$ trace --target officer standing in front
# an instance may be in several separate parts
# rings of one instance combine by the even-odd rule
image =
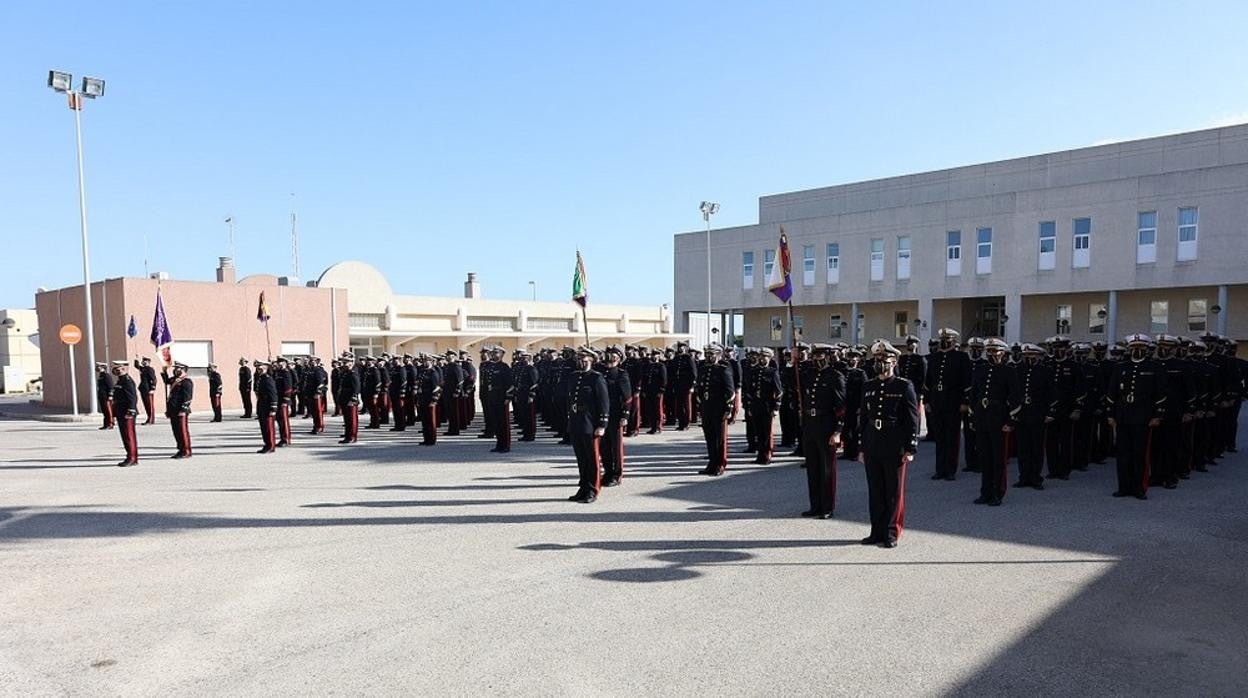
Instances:
[[[359,374],[353,368],[354,355],[348,353],[343,355],[341,362],[344,369],[341,379],[337,399],[341,407],[344,425],[344,436],[338,443],[343,444],[357,443],[358,437],[359,410],[361,395],[361,382]]]
[[[1043,359],[1043,348],[1033,343],[1026,343],[1021,346],[1022,361],[1013,365],[1019,384],[1021,407],[1016,421],[1014,435],[1017,440],[1018,479],[1013,486],[1043,490],[1044,441],[1047,424],[1055,422],[1054,412],[1058,406],[1053,396],[1055,385],[1050,367]]]
[[[1132,334],[1127,339],[1128,359],[1119,365],[1109,385],[1106,402],[1111,415],[1109,425],[1116,430],[1118,488],[1112,495],[1118,497],[1133,496],[1146,501],[1149,482],[1148,461],[1148,446],[1151,430],[1160,426],[1166,410],[1166,390],[1161,366],[1150,358],[1150,338],[1143,334]]]
[[[276,422],[279,400],[276,386],[269,361],[256,360],[254,364],[255,368],[255,376],[256,410],[262,438],[262,447],[256,452],[261,454],[274,453],[276,444]]]
[[[127,373],[127,361],[113,361],[112,372],[115,378],[112,400],[121,439],[126,454],[124,459],[117,464],[120,468],[138,464],[137,437],[135,427],[137,419],[138,393],[134,382]]]
[[[108,370],[107,364],[101,362],[96,364],[96,380],[97,406],[101,413],[103,421],[100,431],[114,428],[115,422],[112,399],[112,395],[115,385],[115,378]]]
[[[188,367],[181,363],[174,363],[172,379],[169,375],[167,368],[162,373],[162,379],[168,387],[168,394],[166,400],[166,416],[170,421],[178,450],[172,458],[179,459],[192,457],[192,446],[189,431],[189,418],[193,393],[193,382],[187,374]]]
[[[239,358],[238,381],[238,387],[244,411],[240,419],[249,419],[253,418],[252,386],[252,370],[248,367],[246,358]]]
[[[600,454],[604,472],[603,486],[610,487],[620,484],[623,475],[624,463],[624,435],[631,411],[632,387],[627,370],[621,367],[622,352],[617,347],[609,347],[604,353],[605,370],[603,374],[608,390],[609,418],[602,438]]]
[[[753,371],[750,390],[751,394],[751,419],[753,423],[754,443],[756,453],[755,464],[770,464],[774,456],[774,424],[783,394],[783,389],[778,368],[773,360],[774,352],[771,348],[766,347],[759,349],[759,357]]]
[[[144,357],[140,360],[136,358],[134,365],[139,372],[138,393],[141,400],[147,417],[145,424],[155,424],[155,416],[154,397],[157,377],[155,370],[151,365],[151,361],[149,357]]]
[[[860,416],[862,446],[859,461],[865,464],[868,487],[871,533],[860,542],[865,545],[877,544],[886,548],[895,548],[902,531],[904,520],[905,471],[917,452],[920,422],[918,401],[914,386],[907,380],[894,375],[899,351],[886,341],[879,340],[871,348],[877,375],[865,384]]]
[[[801,516],[828,519],[834,515],[837,489],[836,451],[841,442],[843,420],[845,413],[845,376],[831,363],[832,347],[826,344],[815,344],[812,349],[815,369],[807,375],[810,380],[802,384],[803,398],[801,403],[803,407],[802,450],[804,456],[810,508],[802,512]]]
[[[928,432],[935,440],[935,470],[931,480],[956,480],[962,416],[970,410],[967,401],[967,392],[969,388],[971,363],[968,355],[958,349],[959,333],[950,328],[942,328],[939,333],[938,350],[929,356],[926,377],[927,384],[923,391],[925,404],[930,406],[928,426]]]
[[[974,503],[1000,506],[1007,489],[1007,460],[1010,435],[1014,429],[1021,404],[1017,372],[1004,361],[1009,348],[1005,342],[995,337],[985,341],[985,360],[976,363],[972,380],[969,420],[975,432],[981,484],[980,495]]]
[[[608,388],[602,375],[591,369],[599,356],[592,348],[582,347],[578,352],[578,368],[569,376],[566,400],[567,414],[565,432],[571,440],[578,466],[579,479],[577,492],[568,500],[581,503],[591,503],[596,500],[601,484],[600,441],[606,430],[610,415]]]
[[[207,374],[209,386],[210,402],[214,416],[210,422],[222,422],[222,414],[223,380],[215,364],[209,364],[207,368]]]
[[[697,379],[696,387],[701,406],[701,424],[708,452],[708,464],[701,474],[716,476],[722,475],[727,465],[727,433],[728,421],[731,416],[736,394],[731,367],[723,360],[723,348],[713,342],[705,347],[706,360]]]

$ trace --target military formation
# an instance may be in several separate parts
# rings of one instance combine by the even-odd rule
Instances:
[[[1000,506],[1009,487],[1043,490],[1046,479],[1063,480],[1115,456],[1119,481],[1113,496],[1147,499],[1149,487],[1173,488],[1236,449],[1238,415],[1248,377],[1248,363],[1236,356],[1236,342],[1209,333],[1197,339],[1133,334],[1116,344],[1072,342],[1066,337],[1009,345],[997,338],[961,340],[959,332],[942,328],[921,355],[919,338],[907,337],[901,349],[882,339],[869,346],[797,343],[794,349],[675,346],[662,350],[639,346],[526,350],[480,349],[479,366],[468,352],[364,356],[342,353],[326,369],[314,355],[239,362],[237,387],[245,410],[240,418],[258,421],[262,455],[291,444],[296,418],[312,422],[308,435],[325,434],[325,417],[342,418],[341,445],[357,443],[360,429],[420,430],[422,446],[436,446],[439,435],[457,436],[480,420],[478,438],[493,441],[492,453],[510,453],[514,431],[519,442],[532,442],[545,432],[572,448],[578,464],[578,486],[570,501],[589,503],[625,478],[625,439],[700,426],[706,446],[705,476],[721,476],[729,466],[728,429],[739,419],[745,422],[745,449],[759,465],[773,462],[777,447],[802,460],[810,503],[803,516],[828,519],[836,515],[838,459],[860,461],[866,468],[872,532],[861,542],[894,548],[904,525],[904,482],[924,428],[934,447],[931,479],[955,481],[960,469],[980,476],[979,505]],[[141,408],[152,425],[158,374],[166,390],[166,413],[178,447],[174,458],[193,457],[189,421],[194,387],[186,366],[176,363],[157,374],[149,359],[135,359],[136,384],[125,361],[97,365],[97,397],[106,429],[120,428],[127,467],[139,461],[135,426]],[[213,421],[220,421],[224,382],[215,365],[207,367]],[[1017,461],[1017,476],[1009,476],[1009,460]]]

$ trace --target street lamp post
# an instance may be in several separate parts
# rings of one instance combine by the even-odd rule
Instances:
[[[83,77],[81,91],[73,91],[72,86],[72,74],[49,70],[48,86],[58,92],[67,94],[69,106],[74,113],[76,135],[81,237],[85,302],[85,329],[87,348],[87,364],[90,370],[94,370],[96,361],[93,328],[93,314],[90,281],[88,232],[85,193],[81,123],[81,113],[84,98],[94,99],[103,95],[105,82],[99,78]],[[88,416],[95,415],[95,400],[88,400]]]
[[[710,337],[710,329],[712,306],[711,261],[710,228],[710,217],[719,211],[719,204],[703,200],[700,204],[700,210],[706,226],[706,256],[707,278],[707,302],[706,319],[708,330],[708,341]]]

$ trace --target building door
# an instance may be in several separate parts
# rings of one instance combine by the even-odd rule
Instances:
[[[1003,328],[1001,320],[1004,310],[1004,301],[994,300],[981,301],[976,317],[974,334],[986,338],[1003,336]]]

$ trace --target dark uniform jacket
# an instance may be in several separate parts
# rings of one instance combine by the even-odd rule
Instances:
[[[701,402],[703,414],[716,418],[727,416],[731,413],[735,396],[735,386],[730,365],[725,362],[708,363],[703,364],[703,371],[698,377],[696,389]]]
[[[150,365],[143,366],[137,359],[133,365],[139,372],[140,377],[137,388],[141,392],[150,392],[156,389],[156,370]]]
[[[102,403],[112,398],[116,380],[114,375],[108,372],[98,373],[97,371],[96,384],[97,400]]]
[[[609,405],[609,418],[611,422],[617,422],[627,416],[632,398],[632,390],[628,372],[621,367],[607,369],[603,375],[608,389]]]
[[[343,373],[341,379],[337,395],[338,402],[343,405],[358,404],[360,398],[361,388],[361,381],[359,375],[354,371],[347,370]]]
[[[845,388],[846,422],[857,425],[857,412],[860,407],[865,384],[868,379],[868,373],[863,368],[846,368],[845,373]]]
[[[239,391],[250,391],[252,388],[252,370],[246,366],[240,366],[238,372]]]
[[[436,401],[444,388],[445,380],[442,369],[436,366],[432,366],[426,369],[420,368],[414,387],[417,399],[422,406],[426,406]]]
[[[924,390],[927,367],[927,360],[920,354],[903,354],[897,358],[896,375],[910,381],[920,393],[920,399]]]
[[[530,364],[518,365],[512,368],[515,389],[514,391],[515,399],[519,402],[528,403],[536,400],[539,381],[539,373],[537,367]]]
[[[863,450],[869,454],[896,454],[900,457],[903,453],[916,454],[918,447],[919,425],[919,413],[918,400],[913,385],[906,379],[894,376],[889,378],[871,378],[864,386],[863,398],[859,412],[859,421]]]
[[[1024,360],[1013,366],[1019,387],[1019,401],[1020,409],[1015,422],[1031,425],[1042,424],[1046,418],[1054,418],[1057,403],[1054,397],[1055,386],[1050,366],[1042,361],[1038,361],[1033,365]]]
[[[930,402],[934,407],[950,409],[955,409],[969,402],[969,391],[971,376],[971,359],[965,352],[954,349],[947,351],[937,351],[929,356],[926,377],[926,384],[923,390],[924,399]]]
[[[778,368],[772,362],[763,365],[750,367],[749,372],[751,376],[747,388],[751,404],[751,410],[769,414],[778,411],[780,402],[783,395],[783,389]]]
[[[1018,381],[1018,373],[1015,368],[1004,363],[998,365],[986,360],[976,363],[972,382],[970,406],[970,414],[977,431],[981,429],[992,429],[999,430],[1002,425],[1015,425],[1021,406],[1021,391]]]
[[[513,372],[510,366],[502,362],[492,362],[488,364],[491,368],[486,372],[484,364],[482,370],[483,381],[482,386],[482,397],[496,403],[504,401],[511,397],[514,380]]]
[[[465,378],[462,366],[456,361],[449,361],[441,368],[441,372],[443,380],[442,384],[444,393],[453,397],[461,395]]]
[[[170,381],[170,387],[166,403],[166,417],[172,418],[179,414],[190,414],[193,395],[193,380],[188,376],[184,375],[181,379],[174,379]]]
[[[803,384],[802,418],[803,434],[816,433],[829,435],[841,431],[846,411],[846,379],[844,374],[833,366],[829,366],[821,370],[817,369],[803,375]]]
[[[568,378],[566,398],[567,412],[567,434],[573,436],[591,436],[596,429],[606,429],[610,416],[610,405],[608,388],[602,375],[593,371],[578,371],[573,372]]]
[[[1110,415],[1119,423],[1129,425],[1146,425],[1151,419],[1164,417],[1167,408],[1166,401],[1165,375],[1161,366],[1150,358],[1139,361],[1125,360],[1120,363],[1109,386],[1106,401],[1111,411]]]
[[[386,370],[388,378],[387,385],[387,389],[390,396],[396,403],[398,398],[406,394],[407,388],[407,374],[406,369],[401,363],[390,365]]]
[[[221,395],[223,392],[223,381],[220,373],[215,370],[208,370],[207,374],[209,386],[210,395]]]
[[[271,416],[276,412],[279,401],[278,393],[272,371],[268,371],[263,374],[257,375],[255,380],[256,410],[257,414],[263,417]]]
[[[1054,399],[1056,403],[1055,413],[1058,418],[1068,417],[1072,411],[1082,409],[1085,401],[1086,391],[1084,384],[1084,373],[1080,365],[1071,358],[1060,361],[1055,360],[1050,362],[1053,373],[1055,388]]]
[[[137,412],[138,398],[137,390],[133,379],[124,374],[117,378],[112,394],[114,414],[132,416]]]
[[[654,395],[663,393],[667,389],[668,379],[667,366],[661,361],[656,362],[650,362],[645,365],[641,386],[642,392],[648,395]]]
[[[669,372],[669,378],[677,389],[687,390],[695,386],[698,376],[698,369],[692,354],[686,353],[675,355],[672,360],[672,368]]]
[[[1164,376],[1164,383],[1166,414],[1166,420],[1180,420],[1184,414],[1189,414],[1193,411],[1190,405],[1194,402],[1193,383],[1192,379],[1195,372],[1188,361],[1173,356],[1167,359],[1159,359],[1155,360]]]

